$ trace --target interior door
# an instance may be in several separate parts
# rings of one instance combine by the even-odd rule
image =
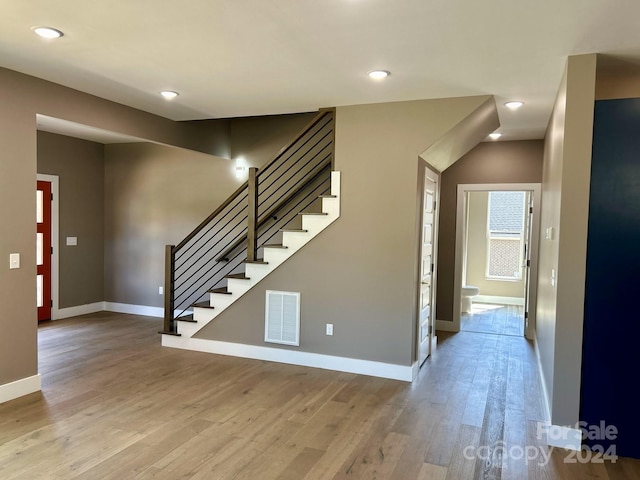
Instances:
[[[418,360],[420,367],[431,353],[431,346],[434,329],[433,288],[434,246],[434,232],[437,182],[427,171],[425,175],[423,201],[421,255],[419,295],[420,299],[419,309],[418,348]]]
[[[526,335],[529,317],[530,294],[530,279],[531,251],[533,208],[533,192],[529,191],[526,194],[525,206],[524,239],[523,268],[524,288],[524,310],[523,335]]]
[[[51,209],[52,200],[51,193],[51,183],[44,181],[37,181],[37,190],[36,195],[37,203],[36,218],[37,222],[36,255],[37,270],[36,287],[37,308],[38,314],[38,321],[48,320],[51,319],[51,255],[52,251],[51,238],[51,224],[52,226]]]

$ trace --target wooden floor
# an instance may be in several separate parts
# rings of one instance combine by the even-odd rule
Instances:
[[[461,316],[461,330],[482,333],[490,333],[494,334],[524,336],[524,307],[511,305],[492,305],[488,304],[474,303],[472,307],[472,314],[467,314],[463,313]]]
[[[0,405],[0,480],[100,479],[260,479],[405,479],[640,479],[640,461],[620,458],[617,463],[566,464],[567,451],[549,449],[536,437],[537,422],[543,418],[538,372],[532,347],[524,338],[463,332],[453,336],[440,331],[438,352],[428,361],[413,384],[337,372],[170,349],[160,347],[158,319],[105,313],[43,324],[39,330],[40,371],[43,377],[43,391]],[[537,455],[527,461],[521,457],[524,448]]]

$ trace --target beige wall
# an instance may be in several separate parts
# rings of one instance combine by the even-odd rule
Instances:
[[[336,114],[336,168],[342,175],[341,217],[293,257],[200,332],[197,337],[264,346],[264,296],[267,289],[301,292],[301,345],[297,350],[404,365],[412,365],[417,297],[417,200],[419,181],[419,155],[450,130],[484,104],[488,97],[463,98],[339,107]],[[334,323],[334,337],[324,335],[325,323]]]
[[[453,307],[457,197],[457,185],[462,184],[529,183],[541,183],[542,173],[543,141],[539,140],[481,143],[442,173],[440,199],[439,240],[436,316],[438,320],[453,321]]]
[[[164,304],[158,288],[164,285],[164,245],[178,243],[245,181],[236,179],[233,162],[229,160],[183,149],[147,143],[129,144],[114,144],[105,146],[105,245],[104,300],[119,303],[160,307]]]
[[[37,341],[35,297],[35,224],[34,220],[37,153],[36,113],[163,143],[195,148],[191,143],[193,136],[188,125],[172,121],[48,82],[4,69],[0,69],[0,90],[2,94],[2,109],[0,113],[0,143],[3,147],[0,162],[0,224],[4,226],[0,239],[0,258],[3,266],[0,270],[0,303],[3,309],[0,324],[3,334],[0,338],[0,385],[35,375],[37,371]],[[22,268],[15,270],[8,270],[9,253],[20,253]]]
[[[524,298],[524,280],[515,281],[491,280],[486,279],[488,242],[487,234],[488,192],[469,192],[467,234],[466,281],[464,283],[478,287],[481,295]]]
[[[103,301],[104,269],[104,145],[74,138],[38,131],[37,140],[37,165],[38,173],[59,176],[59,238],[53,240],[59,245],[59,308],[63,308],[94,303]],[[70,236],[77,237],[78,242],[77,246],[67,246],[65,239]]]
[[[579,418],[580,376],[582,361],[582,338],[584,303],[586,248],[593,116],[595,89],[596,55],[569,56],[545,139],[539,268],[536,339],[540,353],[545,386],[547,391],[552,423],[558,425],[575,425]],[[553,239],[545,239],[546,228],[554,228]],[[551,282],[553,270],[556,276],[555,285]]]
[[[248,166],[260,167],[269,161],[305,127],[318,113],[310,113],[256,117],[235,118],[230,121],[230,134],[231,156],[233,160],[242,157]]]

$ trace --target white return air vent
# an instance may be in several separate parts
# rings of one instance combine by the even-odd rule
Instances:
[[[299,346],[300,316],[300,293],[275,291],[267,290],[266,295],[265,341],[266,342]]]

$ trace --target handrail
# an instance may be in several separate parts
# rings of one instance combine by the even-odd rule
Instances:
[[[208,290],[222,282],[226,275],[236,272],[242,264],[244,254],[250,261],[255,260],[258,247],[263,244],[296,217],[298,209],[311,205],[318,194],[327,192],[330,187],[329,171],[333,164],[333,153],[335,142],[334,109],[323,109],[259,171],[252,167],[249,180],[239,187],[176,246],[168,245],[165,250],[165,299],[164,330],[160,333],[177,334],[175,319],[186,313],[194,303],[201,301]]]

